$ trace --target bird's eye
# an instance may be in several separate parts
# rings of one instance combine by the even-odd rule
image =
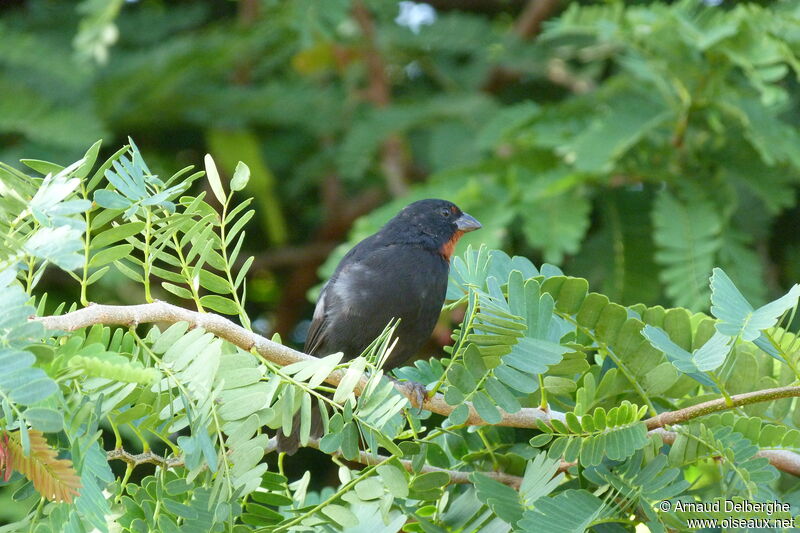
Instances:
[[[451,216],[450,215],[450,210],[446,208],[443,208],[441,212],[442,216],[447,217]]]

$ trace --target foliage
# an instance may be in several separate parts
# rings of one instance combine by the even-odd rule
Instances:
[[[708,278],[714,265],[724,266],[748,297],[760,303],[765,299],[765,257],[756,255],[751,247],[782,210],[795,205],[793,186],[800,176],[797,125],[787,112],[796,105],[799,44],[796,38],[800,11],[794,1],[770,8],[740,3],[728,9],[684,0],[666,5],[655,3],[625,7],[621,1],[599,6],[571,2],[562,15],[546,25],[533,50],[542,56],[521,64],[520,43],[504,35],[497,63],[531,77],[530,85],[517,89],[511,102],[496,108],[491,118],[473,126],[470,164],[437,168],[425,185],[414,190],[414,197],[447,195],[483,221],[488,231],[468,237],[473,242],[539,252],[543,259],[589,275],[610,296],[626,303],[667,301],[696,310],[708,309]],[[532,103],[528,89],[548,81],[572,86],[574,94]],[[405,198],[392,203],[358,227],[355,238],[363,237],[405,202]],[[446,14],[439,23],[457,25],[463,33],[468,22]],[[420,30],[420,39],[437,32],[435,24]],[[435,68],[441,68],[446,56],[434,54]],[[328,260],[328,273],[339,256]]]
[[[800,8],[795,0],[776,3],[710,2],[568,2],[533,36],[513,23],[523,3],[463,5],[434,1],[418,25],[408,25],[394,1],[368,2],[368,16],[378,37],[373,40],[354,14],[356,1],[340,0],[324,11],[307,0],[167,3],[158,0],[64,3],[30,0],[0,8],[0,87],[6,97],[0,105],[0,159],[8,161],[32,154],[43,159],[70,160],[99,136],[119,145],[133,132],[158,164],[176,172],[183,161],[195,161],[206,151],[216,155],[222,178],[233,176],[237,160],[247,161],[253,172],[247,190],[258,207],[244,251],[270,256],[268,247],[290,244],[331,246],[350,225],[348,201],[368,206],[375,191],[387,189],[385,168],[394,168],[411,187],[411,198],[445,196],[481,219],[486,230],[466,240],[564,266],[621,303],[671,304],[705,311],[709,298],[705,281],[714,265],[722,266],[748,298],[759,305],[796,277],[798,243],[789,229],[798,223],[794,190],[800,178],[800,136],[796,119]],[[282,269],[258,270],[249,313],[274,323],[284,289]],[[358,224],[350,243],[368,233],[410,199],[403,196]],[[384,79],[375,79],[373,50],[385,68]],[[284,337],[290,333],[297,316],[288,324],[276,319]],[[329,259],[323,272],[329,273],[345,248]],[[406,4],[402,9],[424,11],[425,5]],[[386,85],[386,97],[373,96],[379,85]],[[388,156],[387,139],[400,146]],[[114,292],[109,280],[99,285]]]
[[[420,382],[451,405],[447,418],[411,408],[380,368],[394,340],[391,324],[363,355],[345,363],[340,353],[284,366],[184,321],[168,325],[93,326],[71,332],[47,330],[31,316],[43,314],[47,296],[38,286],[48,265],[68,273],[88,301],[99,276],[135,279],[145,300],[156,279],[172,279],[171,292],[201,312],[209,307],[250,324],[244,308],[248,262],[234,268],[248,207],[220,182],[212,157],[204,161],[215,207],[205,201],[205,194],[187,195],[175,176],[163,181],[152,174],[133,142],[106,162],[96,162],[97,144],[73,166],[27,162],[39,177],[5,167],[0,172],[5,189],[0,217],[4,239],[0,336],[4,363],[0,368],[0,485],[16,488],[15,499],[30,502],[26,517],[12,526],[41,531],[183,531],[356,531],[382,523],[385,531],[570,531],[614,525],[624,531],[642,522],[655,531],[684,527],[686,516],[655,505],[663,500],[749,499],[795,501],[789,473],[781,473],[760,451],[800,452],[800,432],[792,398],[763,397],[742,409],[692,418],[674,427],[669,447],[642,419],[702,401],[796,382],[800,342],[787,326],[800,298],[800,285],[756,310],[722,269],[715,269],[709,281],[712,316],[677,308],[618,305],[552,265],[535,266],[527,259],[480,247],[453,258],[448,308],[463,307],[466,313],[442,359],[421,360],[393,372],[397,378]],[[314,491],[310,471],[292,480],[283,469],[289,459],[274,457],[273,430],[288,433],[299,411],[301,443],[317,448],[338,466],[339,486]],[[154,474],[140,477],[133,461],[116,476],[108,464],[123,449],[158,463]],[[549,420],[528,421],[528,429],[506,427],[504,417],[538,406],[552,414]],[[324,413],[322,439],[311,438],[312,409]],[[242,190],[249,176],[243,164],[232,187]],[[518,490],[493,477],[498,471],[513,476]],[[324,382],[334,369],[344,371],[336,387]],[[470,423],[468,402],[486,425]],[[78,307],[61,303],[56,314]],[[470,486],[453,482],[467,474]],[[188,168],[177,176],[199,177]]]
[[[522,24],[532,2],[406,3],[331,0],[323,10],[312,0],[211,2],[25,0],[0,6],[0,160],[22,164],[0,164],[0,513],[13,522],[0,531],[365,531],[468,531],[683,530],[694,515],[662,510],[659,501],[780,500],[800,514],[795,479],[766,458],[800,453],[800,411],[795,397],[770,397],[721,412],[691,417],[661,433],[649,431],[647,418],[712,400],[799,383],[800,349],[794,318],[799,294],[796,190],[800,175],[800,133],[796,113],[800,88],[800,5],[796,2],[561,2],[538,31]],[[96,302],[138,304],[164,298],[196,311],[218,313],[262,334],[277,326],[289,343],[302,341],[303,296],[315,281],[320,253],[343,239],[355,217],[367,212],[321,269],[324,278],[351,244],[374,230],[402,205],[421,197],[450,198],[484,223],[452,261],[445,320],[457,317],[451,345],[392,373],[394,379],[418,381],[445,401],[445,416],[411,408],[380,367],[393,341],[391,323],[366,353],[344,364],[339,354],[282,367],[263,355],[186,323],[96,325],[72,332],[47,330],[33,316],[60,315]],[[270,436],[291,430],[297,412],[305,455],[276,457]],[[312,412],[324,413],[322,439],[311,438]],[[428,7],[427,15],[415,25],[406,12]],[[310,467],[317,463],[337,469],[338,479]],[[342,371],[338,386],[324,382],[331,371]],[[519,423],[528,412],[553,415]],[[189,166],[203,159],[206,178]]]

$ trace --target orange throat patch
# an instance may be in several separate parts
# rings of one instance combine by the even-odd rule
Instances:
[[[451,238],[442,246],[440,250],[440,254],[449,262],[456,246],[458,241],[464,233],[463,231],[457,230]]]

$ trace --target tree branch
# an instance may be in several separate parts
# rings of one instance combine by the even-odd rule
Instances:
[[[800,477],[800,454],[786,450],[759,450],[755,456],[767,458],[772,466],[781,471]],[[678,436],[678,432],[664,430],[663,428],[656,428],[648,433],[656,433],[660,434],[663,442],[668,445],[672,445]]]
[[[144,464],[152,464],[164,468],[171,468],[184,466],[184,461],[182,457],[174,457],[166,458],[152,452],[146,452],[138,454],[132,454],[123,449],[119,448],[105,452],[108,461],[115,460],[120,460],[134,467]]]
[[[107,460],[120,460],[134,467],[144,464],[153,464],[162,468],[172,468],[184,466],[184,459],[180,457],[174,457],[166,458],[152,452],[147,452],[139,454],[133,454],[120,448],[106,452]],[[423,465],[418,473],[444,472],[449,475],[451,483],[460,484],[469,484],[473,482],[468,477],[474,472],[450,470],[428,465]],[[521,487],[522,477],[509,474],[502,472],[491,471],[487,472],[477,472],[494,480],[517,489]],[[382,463],[390,458],[386,456],[359,451],[359,457],[354,461],[367,466]],[[410,473],[415,473],[411,460],[397,459],[402,467]],[[276,451],[276,440],[273,436],[269,441],[265,449],[265,455]],[[319,450],[319,439],[310,439],[307,446]],[[563,462],[557,472],[563,472],[575,464]],[[336,452],[331,455],[345,459],[340,452]]]
[[[695,418],[716,412],[727,410],[737,407],[761,402],[794,397],[800,397],[800,386],[788,386],[784,387],[749,392],[731,396],[731,403],[727,402],[725,398],[713,400],[675,411],[665,412],[645,420],[648,431],[670,425],[679,424]]]
[[[143,323],[165,322],[170,323],[185,321],[196,327],[201,327],[221,338],[247,351],[254,349],[267,360],[283,366],[297,362],[315,360],[312,356],[274,342],[246,329],[219,315],[192,311],[165,302],[157,301],[153,303],[127,306],[91,305],[64,315],[33,318],[43,323],[49,329],[72,331],[96,324],[134,326]],[[760,402],[800,396],[800,386],[790,386],[732,395],[730,405],[723,398],[703,403],[676,411],[662,413],[645,421],[648,430],[676,424],[711,413]],[[536,408],[524,408],[514,414],[501,411],[501,421],[495,425],[522,428],[535,428],[537,420],[548,422],[552,419],[564,420],[564,413]],[[426,398],[420,403],[412,383],[400,382],[395,384],[395,388],[408,399],[413,408],[421,408],[445,416],[449,415],[455,407],[448,405],[441,394]],[[470,402],[466,402],[469,409],[468,425],[488,425],[480,417]],[[346,371],[336,370],[325,381],[333,385],[338,385]],[[354,390],[360,395],[368,379],[363,377]]]
[[[134,467],[144,464],[152,464],[164,468],[172,468],[184,466],[184,461],[182,457],[176,457],[166,458],[152,452],[133,454],[121,449],[116,449],[107,452],[107,460],[121,460]],[[781,471],[800,477],[800,455],[787,450],[760,450],[755,454],[759,457],[767,458],[772,466]],[[460,484],[471,484],[469,477],[472,472],[457,471],[444,469],[424,464],[419,473],[438,472],[446,472],[450,477],[451,483]],[[518,490],[523,478],[501,472],[478,472],[488,477]],[[366,465],[377,464],[389,458],[385,456],[370,454],[361,450],[356,462]],[[656,428],[649,433],[659,433],[664,444],[672,445],[677,437],[677,432]],[[271,438],[265,450],[265,455],[274,452],[276,448],[276,438]],[[562,461],[557,472],[564,472],[578,463]],[[400,464],[409,472],[414,472],[412,461],[399,459]],[[307,446],[319,450],[319,441],[312,438]],[[341,457],[341,452],[332,454]]]
[[[253,349],[266,359],[281,366],[314,359],[314,357],[279,344],[246,329],[219,315],[192,311],[164,302],[157,301],[153,303],[128,306],[93,305],[60,316],[32,317],[51,330],[73,331],[97,324],[129,326],[158,322],[172,323],[184,321],[195,327],[201,327],[243,349],[249,351]],[[714,400],[676,411],[663,413],[644,421],[648,429],[660,433],[667,444],[674,442],[677,434],[661,429],[666,425],[673,425],[712,413],[759,402],[800,396],[800,386],[790,386],[738,394],[731,397],[731,403],[726,403],[725,399]],[[535,428],[538,419],[547,423],[552,419],[565,420],[564,413],[533,408],[524,408],[515,413],[507,413],[501,410],[501,421],[496,425],[500,426],[524,428]],[[447,404],[440,393],[425,399],[420,403],[412,383],[395,383],[395,388],[406,397],[412,406],[446,416],[455,408]],[[800,454],[783,450],[760,450],[758,455],[769,459],[771,464],[780,470],[800,476]],[[166,465],[174,459],[166,459],[151,453],[135,455],[114,449],[109,457],[135,464],[148,463]],[[469,410],[468,425],[486,425],[471,404],[467,402]],[[346,371],[335,370],[325,381],[338,386]],[[354,389],[357,395],[361,394],[368,380],[363,377]]]
[[[469,478],[471,474],[477,472],[503,484],[519,489],[523,478],[502,472],[491,471],[487,472],[475,471],[461,471],[445,469],[425,464],[419,469],[418,473],[443,472],[447,473],[450,478],[450,482],[454,484],[471,484],[472,482]],[[377,454],[373,454],[363,451],[359,451],[359,457],[354,461],[367,466],[378,464],[389,459],[389,457]],[[403,459],[397,459],[404,469],[411,473],[415,473],[412,461]],[[315,439],[309,439],[308,447],[319,449],[319,441]],[[345,459],[340,452],[336,451],[332,455]],[[562,465],[572,466],[567,463],[562,463]],[[559,472],[562,471],[560,466]]]
[[[555,11],[559,4],[559,0],[529,0],[526,6],[519,16],[514,27],[515,32],[524,39],[529,39],[538,35],[541,31],[541,25],[543,21],[550,17]]]
[[[274,342],[246,329],[219,315],[192,311],[161,301],[151,303],[127,306],[93,305],[63,315],[33,318],[43,323],[48,329],[67,331],[72,331],[96,324],[129,326],[159,322],[172,323],[184,321],[195,327],[199,327],[247,351],[254,350],[268,360],[282,366],[298,362],[315,360],[312,356]],[[501,410],[502,420],[498,425],[511,427],[534,428],[538,419],[548,423],[553,417],[564,421],[564,413],[552,410],[547,411],[537,408],[524,408],[515,413],[507,413]],[[447,416],[453,411],[454,407],[447,404],[442,394],[426,397],[420,405],[413,383],[401,382],[395,384],[395,388],[408,399],[412,406]],[[468,401],[469,415],[466,423],[472,425],[487,425]],[[338,385],[344,376],[345,370],[335,370],[325,379],[328,384]],[[355,394],[360,395],[367,383],[367,378],[363,377],[355,388]]]

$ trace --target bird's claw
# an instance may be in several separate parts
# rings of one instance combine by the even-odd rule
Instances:
[[[419,414],[422,412],[425,400],[427,399],[428,392],[425,386],[421,383],[413,381],[407,381],[401,382],[394,378],[390,377],[403,391],[407,397],[411,400],[412,406],[416,406]]]

